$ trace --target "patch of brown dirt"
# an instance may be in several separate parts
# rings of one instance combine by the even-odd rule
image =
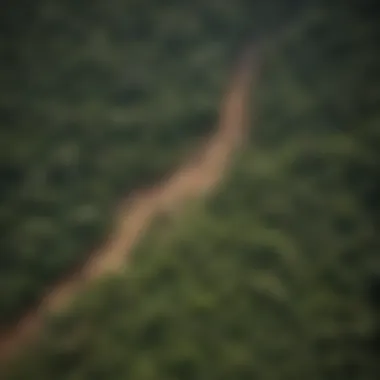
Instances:
[[[248,99],[251,86],[252,75],[257,73],[254,49],[249,49],[240,60],[231,79],[221,106],[219,121],[216,131],[202,145],[202,150],[197,153],[194,158],[177,170],[174,174],[164,181],[151,189],[135,193],[134,197],[127,200],[121,204],[118,210],[114,229],[102,247],[92,254],[83,266],[52,286],[50,290],[33,309],[22,316],[19,321],[0,334],[0,362],[4,363],[35,337],[42,327],[46,313],[56,312],[66,306],[75,295],[82,290],[88,281],[99,277],[109,272],[114,272],[123,267],[141,235],[149,226],[154,217],[163,212],[170,212],[176,209],[188,199],[207,195],[220,181],[231,160],[231,155],[237,148],[241,146],[247,136]]]

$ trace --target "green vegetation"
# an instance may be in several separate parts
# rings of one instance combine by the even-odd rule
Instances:
[[[112,213],[120,198],[134,189],[154,183],[165,173],[178,166],[185,151],[192,148],[199,137],[208,132],[215,122],[217,109],[229,60],[223,37],[216,28],[228,28],[233,20],[226,20],[226,25],[214,26],[208,22],[213,6],[205,6],[202,14],[199,5],[155,6],[143,1],[116,1],[68,2],[56,1],[12,2],[2,10],[2,28],[1,47],[5,57],[2,62],[0,99],[1,113],[0,160],[1,200],[0,215],[1,241],[0,264],[0,326],[10,321],[36,299],[51,281],[85,258],[86,254],[104,238],[112,220]],[[216,14],[215,22],[224,20]]]
[[[380,179],[379,165],[380,145],[379,121],[380,79],[379,74],[380,56],[376,44],[380,33],[370,1],[359,5],[337,2],[333,5],[305,6],[301,13],[292,12],[294,19],[263,48],[263,75],[253,98],[255,118],[251,144],[238,158],[233,171],[215,197],[193,207],[179,220],[157,223],[136,250],[133,262],[123,275],[104,279],[76,299],[71,308],[62,315],[51,316],[46,330],[34,348],[19,362],[10,376],[10,380],[159,379],[358,379],[371,380],[377,378],[380,335],[379,316],[380,271],[378,226]],[[254,17],[248,2],[211,1],[198,6],[196,21],[211,14],[221,25],[217,32],[201,32],[197,49],[215,46],[219,57],[198,66],[204,77],[198,84],[209,88],[207,112],[214,115],[221,84],[235,44],[256,19],[259,25],[255,31],[267,32],[289,18],[279,7],[269,19],[270,9],[258,7]],[[155,164],[165,152],[169,157],[162,169],[167,167],[189,141],[183,134],[197,136],[205,131],[189,132],[189,125],[178,123],[168,121],[150,141],[156,147]],[[169,59],[182,70],[178,77],[171,73],[162,82],[162,91],[172,79],[176,90],[195,98],[204,92],[191,80],[192,88],[184,86],[179,77],[192,68],[188,55],[192,48],[186,46],[183,60]],[[92,187],[109,185],[108,199],[113,200],[119,187],[111,182],[128,177],[127,159],[123,157],[123,174],[119,179],[117,158],[112,158],[112,165],[103,175],[94,175]],[[46,256],[33,268],[24,255],[3,255],[17,261],[13,270],[20,274],[25,259],[25,273],[46,273]],[[126,144],[137,151],[132,167],[152,164],[142,152],[143,137],[136,141],[117,139],[113,144]],[[167,125],[172,125],[177,147],[165,150],[159,137],[168,132]],[[152,11],[159,21],[180,1]],[[185,122],[191,110],[191,100],[178,101]],[[62,260],[57,270],[62,270],[65,254],[53,246],[54,260]],[[175,35],[185,27],[178,4]],[[124,131],[137,106],[125,110],[125,124],[118,127]],[[176,107],[165,100],[160,107],[162,112],[175,113]],[[85,150],[82,157],[93,165],[98,154]],[[140,100],[140,108],[157,107],[156,97],[154,101]],[[72,240],[54,235],[56,247]],[[131,176],[121,187],[137,183],[139,178]],[[66,218],[71,210],[66,203],[60,214]],[[139,40],[135,47],[143,53],[146,46]],[[144,116],[154,120],[156,116],[144,111]],[[104,134],[113,129],[104,123]],[[69,219],[67,227],[78,230]],[[12,300],[11,288],[3,286]],[[7,202],[8,212],[16,207]],[[100,208],[99,197],[92,203]],[[9,198],[18,192],[10,191]],[[157,88],[150,83],[146,88]]]

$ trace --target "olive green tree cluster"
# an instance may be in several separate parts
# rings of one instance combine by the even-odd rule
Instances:
[[[215,123],[217,109],[234,43],[251,22],[248,15],[240,22],[247,8],[242,1],[232,8],[230,2],[193,2],[171,1],[159,3],[152,1],[67,1],[41,0],[32,2],[18,0],[3,2],[1,14],[0,131],[0,243],[0,326],[6,325],[39,297],[47,285],[85,259],[86,255],[104,238],[112,222],[112,213],[119,201],[133,189],[148,186],[179,165],[183,156],[196,145],[198,138],[209,132]]]
[[[254,118],[251,144],[239,157],[231,174],[215,197],[190,209],[181,221],[157,223],[135,252],[133,261],[124,275],[103,279],[77,299],[68,311],[49,320],[47,329],[31,351],[16,366],[9,379],[121,380],[202,379],[358,379],[373,380],[377,378],[376,358],[379,353],[379,239],[377,235],[380,180],[378,165],[380,148],[379,120],[380,78],[378,74],[380,55],[375,46],[380,34],[372,14],[360,6],[312,7],[282,33],[267,52],[261,80],[253,98]]]

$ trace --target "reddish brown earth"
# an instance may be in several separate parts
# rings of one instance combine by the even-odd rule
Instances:
[[[219,120],[216,130],[205,142],[192,160],[180,167],[172,176],[148,190],[135,192],[135,196],[122,203],[117,211],[115,226],[113,231],[103,246],[91,255],[86,263],[81,268],[66,276],[62,281],[53,285],[49,291],[36,306],[22,316],[19,320],[0,335],[0,362],[6,363],[9,359],[32,340],[42,328],[46,313],[55,313],[64,307],[83,289],[87,282],[110,272],[115,272],[124,266],[133,249],[137,244],[142,233],[146,231],[154,217],[162,213],[174,211],[187,200],[207,195],[221,180],[231,160],[231,156],[244,142],[247,137],[247,119],[252,76],[257,74],[255,50],[251,48],[244,55],[238,63],[233,74],[221,105]]]

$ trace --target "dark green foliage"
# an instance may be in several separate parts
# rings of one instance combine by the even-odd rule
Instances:
[[[299,14],[292,7],[296,1],[289,3],[295,19],[264,45],[263,73],[253,101],[256,116],[250,146],[240,155],[232,172],[216,196],[188,212],[181,221],[158,221],[134,253],[134,260],[124,275],[103,279],[78,298],[65,314],[51,317],[35,349],[27,353],[8,379],[70,379],[131,379],[136,380],[173,379],[354,379],[375,380],[379,369],[375,359],[379,352],[379,240],[377,236],[379,196],[379,78],[377,74],[380,57],[375,46],[380,33],[366,2],[362,6],[340,2],[308,8]],[[171,32],[170,48],[189,52],[200,40],[207,48],[217,34],[226,45],[220,48],[226,62],[232,40],[247,30],[254,2],[194,2],[194,7],[207,21],[197,43],[190,38],[185,48]],[[256,22],[271,25],[256,27],[263,32],[274,31],[288,17],[280,7],[269,9],[277,2],[267,2],[268,6],[257,6]],[[187,100],[179,103],[184,110],[175,114],[184,130],[176,129],[171,138],[179,144],[192,125],[209,118],[206,111],[188,117]],[[191,98],[198,88],[190,80],[186,86],[173,73],[173,92],[168,91],[168,116],[175,107],[178,90]],[[136,87],[115,91],[113,101],[127,102],[131,93],[140,98],[136,103],[147,109],[157,103],[150,83],[147,88],[155,100],[152,104]],[[212,76],[218,89],[223,69],[216,61],[199,63],[200,84]],[[15,289],[27,289],[35,279],[26,263],[26,268],[20,276],[4,277]],[[166,151],[161,150],[168,129],[164,127],[150,137],[156,162]],[[125,132],[142,166],[141,143],[137,132]],[[37,218],[32,224],[31,237],[52,226]],[[54,240],[58,246],[51,248],[58,267],[62,268],[65,255],[56,250],[63,240]],[[4,165],[4,174],[19,182],[17,171]],[[174,2],[166,1],[160,17],[169,16]],[[172,67],[183,71],[192,61],[188,57]],[[55,167],[53,178],[63,182],[61,169]],[[28,262],[28,253],[16,257],[19,265]],[[84,152],[78,163],[93,162]],[[69,219],[70,209],[64,208],[62,216]],[[106,176],[94,182],[103,187]],[[49,198],[42,197],[49,213]],[[65,223],[73,226],[74,216]],[[13,214],[9,212],[5,216],[12,221]],[[207,104],[214,111],[216,102]],[[151,13],[141,12],[142,19]],[[38,264],[35,269],[45,273]],[[228,24],[232,33],[225,32]],[[168,162],[176,155],[171,152]],[[172,30],[181,29],[177,23]]]
[[[81,2],[39,1],[29,4],[17,1],[5,6],[1,16],[4,32],[1,37],[2,60],[0,102],[0,200],[1,251],[0,256],[0,326],[14,318],[39,295],[45,286],[80,261],[105,235],[111,220],[111,212],[120,198],[136,188],[150,185],[178,164],[185,150],[192,147],[199,137],[210,131],[216,119],[216,110],[228,61],[228,46],[221,46],[221,38],[207,31],[208,25],[196,8],[187,13],[187,7],[178,3],[176,7],[159,7],[138,2],[111,1]],[[172,43],[173,38],[182,50],[178,51]]]

